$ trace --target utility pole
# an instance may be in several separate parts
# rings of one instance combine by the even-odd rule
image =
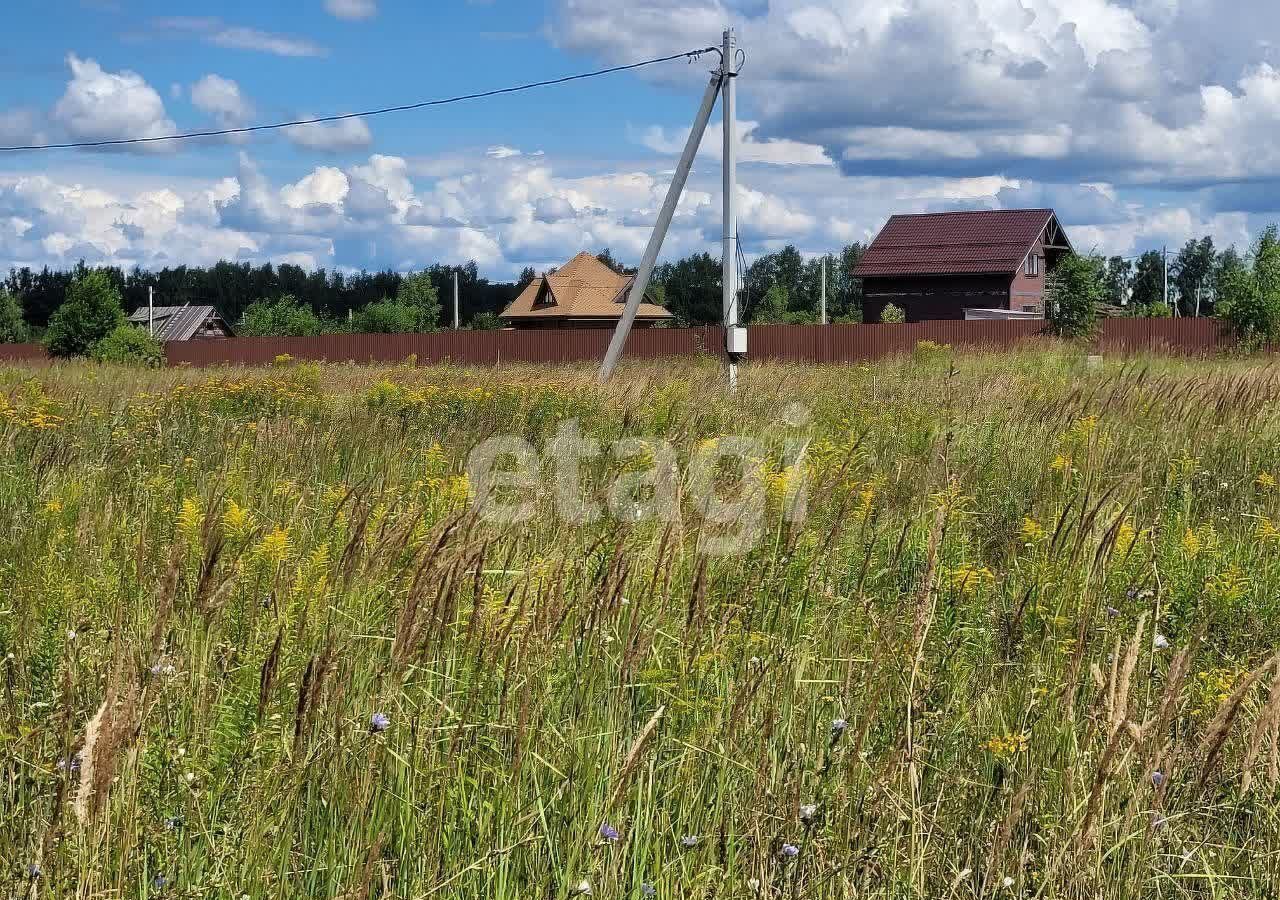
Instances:
[[[1167,245],[1162,248],[1163,272],[1163,302],[1167,309],[1170,307],[1169,301],[1168,282],[1168,251]]]
[[[734,30],[728,27],[723,34],[720,74],[722,101],[723,140],[722,185],[723,198],[722,287],[729,388],[736,391],[738,361],[747,351],[746,329],[739,326],[737,271],[736,167],[737,148],[735,94],[736,73],[734,69],[737,45]]]
[[[657,257],[681,196],[699,146],[706,129],[717,97],[721,91],[722,68],[713,72],[687,140],[645,251],[627,297],[623,312],[608,346],[598,377],[600,382],[608,381],[617,365],[639,306],[647,289]]]
[[[460,327],[459,304],[459,294],[458,271],[456,266],[453,271],[453,329],[457,331]]]
[[[1203,283],[1203,278],[1200,278],[1197,283],[1195,314],[1196,319],[1200,317],[1201,303],[1201,298]]]
[[[826,270],[826,255],[824,254],[821,261],[821,280],[820,303],[820,324],[827,325]]]
[[[148,323],[149,335],[154,338],[154,286],[148,285]]]

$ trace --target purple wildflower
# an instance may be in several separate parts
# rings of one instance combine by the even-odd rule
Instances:
[[[656,889],[653,884],[646,882],[641,884],[640,889],[641,895],[647,898],[652,898],[656,896]]]
[[[163,874],[157,874],[153,880],[153,886],[158,890],[162,890],[167,885],[168,881],[167,877]]]
[[[382,712],[376,712],[371,716],[370,723],[370,732],[375,734],[383,732],[388,729],[391,723],[389,716]]]
[[[605,823],[600,826],[599,831],[600,836],[604,841],[609,843],[616,842],[619,838],[619,832],[612,824]]]
[[[1117,618],[1120,614],[1120,610],[1114,607],[1108,606],[1106,610],[1107,615],[1112,618]]]
[[[698,844],[699,838],[694,835],[685,835],[680,840],[680,844],[683,848],[688,849],[692,848]]]
[[[842,718],[837,718],[832,721],[831,728],[831,738],[833,742],[838,740],[844,733],[847,730],[848,724],[846,720]]]
[[[42,871],[38,864],[31,863],[27,869],[27,873],[30,879],[34,881],[40,878],[42,874]]]
[[[1157,789],[1161,787],[1165,780],[1165,777],[1163,773],[1159,771],[1153,771],[1151,775],[1151,780],[1153,784]]]
[[[816,816],[817,810],[817,806],[813,804],[804,804],[799,809],[799,816],[802,822],[807,824],[811,823]]]
[[[799,855],[799,849],[796,845],[788,843],[784,843],[780,851],[780,856],[785,859],[792,859]]]

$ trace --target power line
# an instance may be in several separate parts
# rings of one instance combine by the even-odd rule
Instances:
[[[504,88],[357,112],[290,121],[231,128],[146,137],[0,147],[0,152],[24,152],[131,145],[243,134],[371,117],[390,113],[410,111],[515,93],[628,71],[681,59],[696,60],[706,53],[720,50],[715,47],[700,49],[598,70]]]

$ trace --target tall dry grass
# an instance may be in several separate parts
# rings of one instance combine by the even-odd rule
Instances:
[[[631,366],[606,389],[587,370],[303,367],[254,372],[131,371],[81,366],[0,369],[0,895],[28,897],[635,897],[1262,897],[1277,893],[1280,843],[1280,617],[1280,370],[1256,362],[1136,360],[1090,370],[1068,354],[960,355],[936,349],[874,367],[748,367],[738,396],[725,396],[716,367]],[[710,529],[686,494],[674,521],[565,523],[545,496],[529,522],[499,526],[475,512],[463,466],[471,448],[507,432],[545,448],[567,418],[594,440],[662,438],[683,466],[704,442],[739,433],[762,441],[745,480],[768,501],[761,541],[735,556],[698,553]],[[581,479],[589,500],[647,461],[602,456],[584,464]]]

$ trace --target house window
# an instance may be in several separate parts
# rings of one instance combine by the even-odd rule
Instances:
[[[1032,254],[1027,257],[1024,269],[1025,274],[1029,277],[1037,277],[1040,273],[1040,258],[1037,254]]]
[[[1036,305],[1022,305],[1022,311],[1026,313],[1034,313],[1039,312],[1039,307]]]

